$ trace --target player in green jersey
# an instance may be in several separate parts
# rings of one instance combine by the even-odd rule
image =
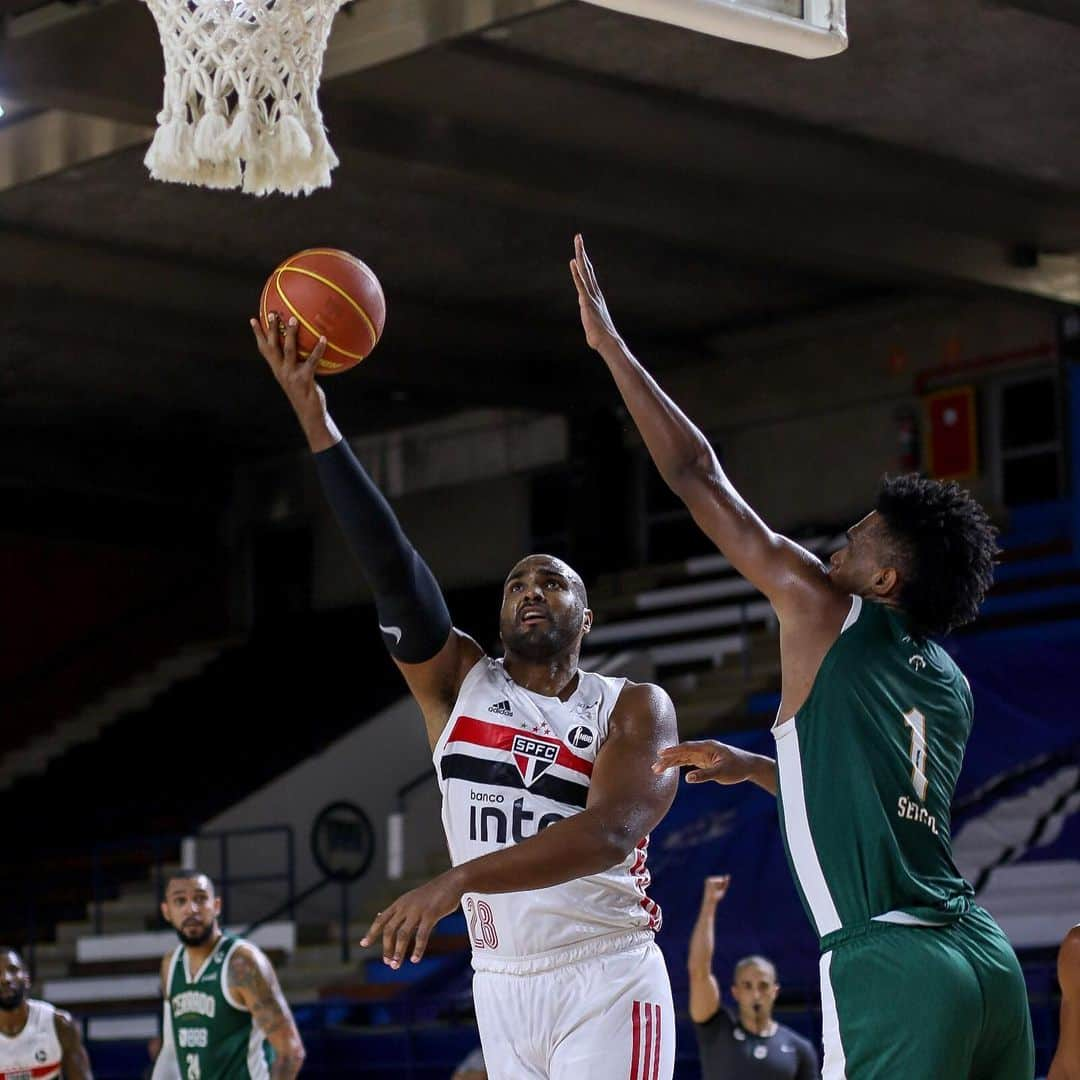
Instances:
[[[169,877],[161,910],[178,935],[181,944],[162,960],[161,973],[164,1000],[163,1043],[154,1068],[152,1080],[291,1080],[299,1073],[304,1057],[302,1042],[269,960],[254,944],[223,932],[219,925],[221,902],[208,875],[186,868]]]
[[[971,689],[951,659],[932,639],[974,619],[991,581],[996,535],[984,511],[959,486],[908,476],[883,480],[874,510],[848,531],[848,543],[825,567],[812,553],[770,529],[732,486],[707,440],[635,359],[617,332],[579,236],[571,266],[588,344],[603,357],[661,475],[737,571],[767,596],[779,619],[782,685],[775,760],[713,742],[685,743],[661,753],[656,770],[691,765],[688,781],[753,782],[778,796],[784,842],[797,887],[821,941],[821,978],[826,1080],[1030,1080],[1034,1070],[1032,1031],[1022,972],[1010,945],[954,866],[950,843],[950,806],[972,722]]]

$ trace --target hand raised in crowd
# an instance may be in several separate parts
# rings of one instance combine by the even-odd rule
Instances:
[[[726,874],[706,877],[704,883],[702,905],[717,906],[725,897],[731,881],[731,874]]]

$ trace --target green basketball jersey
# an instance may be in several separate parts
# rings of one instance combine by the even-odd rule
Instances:
[[[269,1080],[272,1050],[246,1010],[235,1003],[226,986],[226,975],[230,953],[243,941],[229,935],[223,935],[214,950],[196,973],[190,974],[186,949],[178,947],[171,961],[168,980],[168,1012],[181,1077],[185,1080]]]
[[[950,807],[972,721],[972,697],[966,680],[950,657],[935,643],[911,636],[900,611],[855,597],[841,634],[824,658],[807,701],[797,715],[775,726],[779,783],[778,803],[788,861],[810,919],[822,939],[866,927],[872,920],[904,924],[942,924],[956,920],[970,908],[973,891],[955,867],[951,854]]]

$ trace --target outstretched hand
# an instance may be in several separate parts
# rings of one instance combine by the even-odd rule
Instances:
[[[422,958],[434,927],[440,919],[456,910],[460,904],[463,892],[457,875],[452,870],[438,876],[431,881],[401,896],[375,918],[361,942],[366,947],[382,935],[384,963],[397,970],[411,949],[410,959],[414,964]]]
[[[580,312],[587,343],[591,348],[599,350],[606,341],[619,341],[619,335],[615,327],[606,302],[599,287],[593,267],[586,253],[582,236],[578,234],[574,237],[575,256],[570,262],[571,274],[578,293]]]
[[[259,351],[286,395],[309,439],[314,450],[326,449],[340,438],[327,416],[325,393],[315,380],[316,368],[326,349],[326,337],[321,337],[306,358],[300,357],[297,345],[298,323],[294,316],[283,327],[280,318],[276,313],[269,313],[268,319],[269,326],[265,329],[257,319],[251,319],[250,323]]]
[[[688,783],[701,783],[712,781],[725,785],[739,783],[752,778],[759,760],[758,756],[738,748],[712,740],[684,742],[660,751],[652,771],[660,773],[672,768],[692,766],[685,778]]]

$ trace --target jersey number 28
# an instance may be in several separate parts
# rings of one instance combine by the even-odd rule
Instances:
[[[469,916],[469,926],[470,936],[474,946],[479,949],[486,948],[495,949],[498,945],[498,937],[494,922],[493,912],[489,904],[485,901],[469,897],[466,902],[466,909]]]

